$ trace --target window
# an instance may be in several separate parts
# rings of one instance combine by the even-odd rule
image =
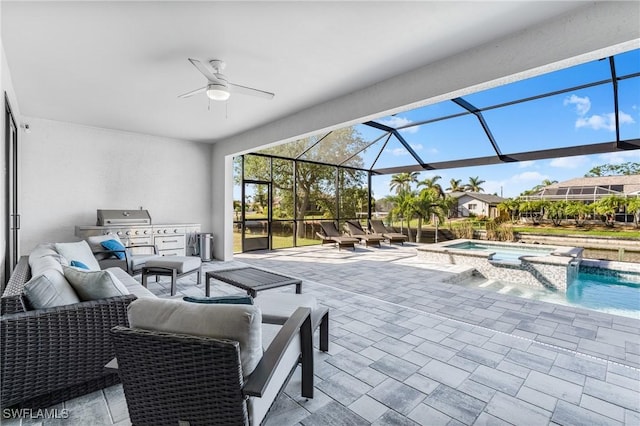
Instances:
[[[471,210],[476,210],[477,208],[477,204],[473,203],[469,203],[471,204],[468,204],[468,209]]]

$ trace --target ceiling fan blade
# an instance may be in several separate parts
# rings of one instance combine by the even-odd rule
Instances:
[[[233,93],[237,93],[254,96],[261,97],[269,100],[274,98],[275,94],[270,92],[265,91],[231,83],[227,83]]]
[[[206,65],[198,60],[190,58],[187,59],[210,81],[214,82],[218,82],[218,78],[215,75],[212,69],[211,69]]]
[[[178,96],[180,98],[186,98],[197,94],[202,93],[206,91],[208,87],[208,85],[203,87],[186,93]]]

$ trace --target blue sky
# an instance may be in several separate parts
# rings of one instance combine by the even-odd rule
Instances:
[[[555,148],[586,145],[615,141],[615,127],[613,85],[602,84],[508,106],[487,110],[482,114],[503,154]],[[463,108],[450,101],[439,103],[375,120],[395,128],[409,126],[399,132],[425,163],[496,155],[478,120],[471,114],[421,125],[410,124],[463,112]],[[640,150],[608,154],[573,157],[476,167],[421,172],[420,179],[442,176],[439,182],[446,189],[451,179],[460,179],[464,185],[472,176],[487,181],[482,185],[484,192],[513,197],[547,179],[561,181],[583,176],[594,166],[627,162],[640,162]],[[590,83],[610,79],[611,75],[609,60],[599,60],[465,96],[464,100],[479,108],[490,106]],[[618,90],[620,134],[622,140],[640,138],[640,76],[620,81]],[[415,164],[410,154],[396,141],[390,140],[375,164],[375,168]],[[615,64],[618,77],[640,72],[640,51],[636,50],[615,56]],[[388,194],[391,176],[376,176],[373,181],[374,197],[380,198]],[[362,133],[365,140],[371,140],[375,135],[363,128]]]

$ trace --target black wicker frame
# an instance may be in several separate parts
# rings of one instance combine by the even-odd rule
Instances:
[[[243,381],[238,342],[213,338],[118,327],[114,327],[111,332],[118,359],[118,370],[121,376],[131,422],[135,425],[149,424],[158,425],[188,424],[193,425],[244,425],[250,423],[246,403],[249,396],[261,397],[265,391],[282,355],[297,333],[301,333],[302,397],[313,397],[313,363],[310,308],[299,308],[285,323],[248,379]]]
[[[14,407],[25,408],[46,408],[56,404],[103,388],[120,382],[118,374],[103,368],[116,355],[108,332],[116,325],[128,326],[127,307],[136,297],[131,295],[78,303],[71,305],[45,309],[29,310],[28,302],[22,295],[22,289],[31,276],[27,256],[21,258],[8,283],[1,301],[2,312],[0,333],[1,375],[0,405],[4,408]]]

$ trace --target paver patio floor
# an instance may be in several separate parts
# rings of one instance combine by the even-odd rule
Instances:
[[[379,248],[358,247],[355,252],[319,246],[237,255],[233,262],[210,262],[205,265],[204,271],[250,265],[303,279],[303,292],[315,295],[321,304],[330,307],[330,353],[316,352],[315,376],[315,397],[307,401],[299,396],[300,378],[296,373],[268,416],[267,425],[509,425],[640,425],[640,320],[520,298],[480,289],[463,287],[446,282],[465,270],[462,266],[429,264],[417,258],[414,245],[385,247]],[[130,424],[121,385],[113,387],[64,403],[71,416],[64,424]],[[177,284],[180,294],[204,295],[204,284],[194,285],[194,277],[186,277]],[[216,281],[211,294],[234,294],[241,290]],[[168,281],[150,284],[150,289],[159,296],[169,295]],[[293,292],[293,286],[268,291]],[[15,420],[2,424],[19,424]]]

